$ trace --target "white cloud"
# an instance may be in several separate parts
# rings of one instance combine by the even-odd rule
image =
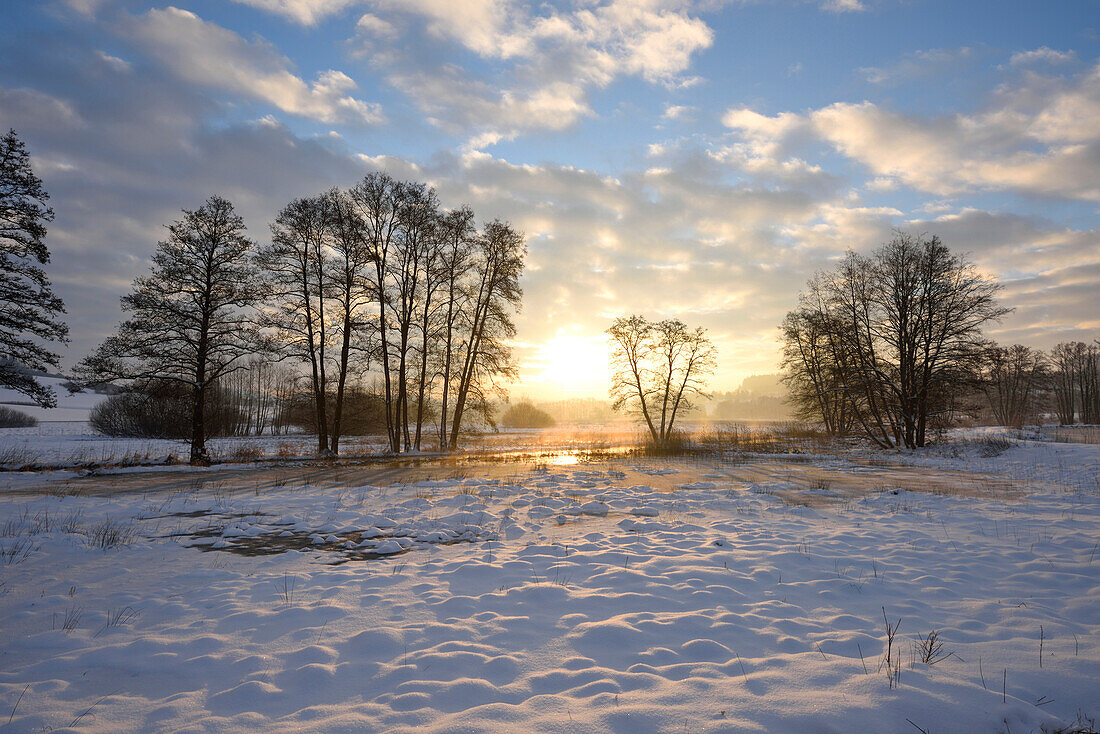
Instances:
[[[676,0],[613,0],[559,9],[548,5],[534,6],[512,0],[473,0],[459,4],[448,0],[375,0],[374,9],[388,25],[425,33],[431,39],[446,41],[481,58],[486,67],[472,72],[470,64],[434,63],[427,66],[411,51],[377,54],[373,56],[393,86],[410,95],[431,120],[451,131],[465,130],[476,147],[534,130],[563,130],[592,112],[588,99],[592,90],[603,88],[620,78],[632,76],[671,87],[683,85],[694,54],[712,43],[713,33],[704,22],[690,15],[687,4]]]
[[[668,104],[662,114],[662,119],[675,120],[681,120],[686,118],[696,109],[692,106],[674,105]]]
[[[768,116],[744,107],[728,109],[722,116],[722,123],[737,132],[747,148],[755,155],[776,158],[784,157],[784,152],[794,138],[809,128],[807,119],[795,113],[786,112],[773,116]]]
[[[856,12],[865,10],[865,7],[860,0],[823,0],[821,5],[824,9],[836,12]]]
[[[71,102],[33,89],[12,89],[0,87],[0,108],[5,114],[5,127],[13,123],[17,117],[28,122],[23,127],[30,126],[37,130],[68,129],[83,127],[86,123]]]
[[[97,51],[97,56],[109,66],[116,71],[123,72],[129,72],[132,68],[131,64],[123,59],[107,54],[101,50]]]
[[[618,78],[632,76],[676,89],[697,84],[700,78],[686,75],[694,54],[712,44],[714,34],[705,22],[691,14],[691,0],[594,0],[556,5],[531,3],[519,0],[235,0],[309,26],[352,5],[370,8],[358,18],[353,56],[371,61],[394,87],[411,96],[430,119],[451,132],[463,129],[475,147],[513,138],[531,130],[563,130],[592,112],[588,99],[592,90],[606,87]],[[462,56],[473,53],[487,66],[475,69]],[[424,55],[416,51],[425,43],[433,44],[433,54]],[[293,106],[316,108],[303,102]]]
[[[393,24],[371,13],[367,13],[362,15],[356,23],[356,27],[359,32],[366,34],[375,38],[394,38],[397,34],[397,30]]]
[[[530,33],[523,28],[522,6],[509,0],[465,0],[461,3],[450,0],[375,0],[374,5],[379,9],[394,13],[411,15],[426,23],[427,32],[436,37],[456,41],[482,57],[503,59],[528,54],[531,42]]]
[[[95,17],[101,6],[105,4],[106,0],[64,0],[64,4],[71,10],[79,15],[88,18]]]
[[[359,0],[234,0],[237,2],[280,15],[294,22],[309,26],[314,25],[321,20],[357,2]]]
[[[745,108],[730,109],[722,119],[755,154],[779,157],[798,143],[798,134],[809,132],[850,158],[864,164],[876,177],[899,181],[911,187],[943,197],[975,190],[1002,190],[1100,202],[1100,129],[1094,122],[1100,118],[1100,65],[1071,80],[1030,75],[1020,86],[1003,86],[983,111],[930,118],[893,112],[873,103],[836,103],[804,114],[784,113],[770,117]]]
[[[1017,66],[1037,63],[1058,64],[1068,63],[1076,59],[1076,53],[1072,51],[1060,51],[1045,46],[1032,50],[1014,53],[1009,60],[1010,65]]]
[[[384,119],[378,104],[364,102],[350,94],[358,85],[342,71],[329,70],[318,73],[313,82],[307,83],[289,70],[289,62],[270,46],[260,41],[248,42],[235,33],[185,10],[169,7],[163,10],[153,9],[144,15],[130,20],[128,29],[133,40],[180,78],[192,83],[250,97],[270,104],[287,113],[329,123],[376,124]]]
[[[555,81],[536,88],[498,91],[489,84],[470,79],[453,66],[435,70],[394,73],[390,81],[416,99],[431,123],[457,134],[475,130],[468,145],[479,148],[512,138],[530,129],[565,130],[581,118],[592,113],[586,102],[583,86],[563,81]]]

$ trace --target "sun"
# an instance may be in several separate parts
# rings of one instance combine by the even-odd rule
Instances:
[[[545,389],[564,394],[595,396],[607,391],[609,383],[609,351],[605,336],[584,336],[577,334],[559,332],[559,334],[538,347],[538,351],[532,361],[535,382]]]

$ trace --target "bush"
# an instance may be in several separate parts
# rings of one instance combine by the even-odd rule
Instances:
[[[88,420],[94,430],[106,436],[140,438],[187,438],[191,436],[192,388],[184,383],[151,380],[133,383],[125,392],[109,397],[92,409]],[[232,435],[241,421],[240,409],[215,386],[208,391],[205,414],[206,433],[208,437]]]
[[[502,417],[502,425],[508,428],[546,428],[555,425],[554,419],[548,414],[527,401],[522,401],[510,407]]]
[[[37,419],[23,412],[4,406],[0,406],[0,428],[35,427],[38,423]]]
[[[187,438],[190,434],[190,399],[185,393],[184,386],[169,385],[164,383],[148,383],[134,386],[126,392],[108,398],[94,407],[89,415],[89,422],[94,430],[104,435],[116,437],[166,438]]]

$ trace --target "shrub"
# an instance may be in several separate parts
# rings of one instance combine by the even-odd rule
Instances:
[[[94,430],[107,436],[145,438],[187,438],[191,436],[192,388],[184,383],[151,380],[132,383],[123,393],[109,397],[92,409],[88,420]],[[233,435],[241,420],[240,408],[216,386],[208,391],[205,414],[206,432],[208,436]]]
[[[38,424],[38,420],[31,416],[18,410],[4,406],[0,406],[0,428],[34,427]]]
[[[189,391],[186,386],[160,382],[137,383],[125,392],[108,398],[94,407],[89,415],[89,422],[94,430],[104,435],[118,437],[162,438],[187,438],[190,434],[190,418]]]
[[[546,412],[536,407],[530,401],[522,401],[509,408],[502,417],[502,424],[508,428],[545,428],[555,425],[554,419]]]

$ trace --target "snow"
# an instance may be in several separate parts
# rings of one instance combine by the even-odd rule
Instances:
[[[43,408],[31,403],[30,399],[23,394],[9,388],[0,387],[0,404],[5,404],[13,409],[45,422],[86,422],[93,407],[107,398],[106,394],[100,394],[90,390],[71,394],[64,384],[67,380],[58,377],[41,376],[36,378],[39,383],[52,388],[57,398],[57,406],[53,408]]]
[[[54,468],[85,467],[138,467],[177,463],[188,457],[189,441],[182,439],[115,438],[96,434],[86,421],[67,421],[45,422],[30,428],[0,428],[0,465]],[[214,438],[207,439],[207,448],[213,458],[220,461],[254,462],[259,457],[270,459],[316,456],[316,437],[308,434],[255,436]],[[342,450],[349,454],[382,453],[384,439],[374,436],[341,438]]]
[[[795,465],[642,459],[494,472],[480,470],[391,485],[294,483],[262,490],[210,482],[189,490],[114,491],[110,476],[75,480],[48,494],[0,491],[0,719],[6,732],[70,728],[82,731],[752,732],[1042,732],[1100,710],[1100,447],[1017,440],[998,456],[965,442],[944,450],[891,454],[830,456]],[[1012,484],[1016,491],[942,491],[964,471],[981,471]],[[879,665],[886,647],[884,618],[901,624],[891,652],[902,662],[896,688]],[[950,656],[934,665],[920,663],[914,647],[934,629]],[[810,469],[831,471],[827,489],[810,481]],[[121,544],[100,542],[113,532]]]

